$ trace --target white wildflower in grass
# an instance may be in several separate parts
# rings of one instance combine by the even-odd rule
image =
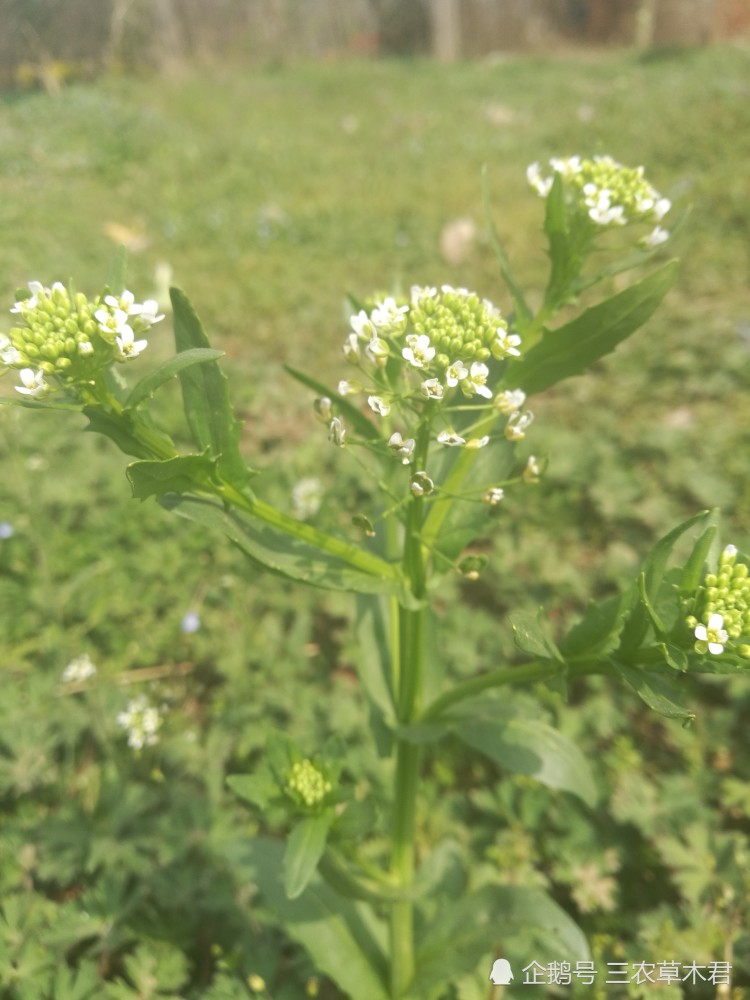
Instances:
[[[63,671],[62,680],[65,683],[80,683],[85,681],[96,675],[97,671],[96,667],[88,655],[84,653],[70,661]]]
[[[450,387],[458,386],[459,382],[468,377],[469,371],[460,359],[449,365],[446,371],[446,384]]]
[[[437,288],[428,286],[421,286],[413,285],[410,291],[412,305],[415,305],[428,299],[435,299],[438,294]]]
[[[291,498],[294,516],[300,520],[306,520],[316,515],[320,509],[323,497],[323,489],[321,481],[316,477],[304,477],[297,482],[292,490]]]
[[[387,416],[391,410],[391,405],[381,397],[373,395],[368,396],[368,405],[373,412],[381,416]]]
[[[368,359],[381,366],[385,363],[390,354],[390,351],[387,342],[378,336],[373,336],[365,348],[365,353]]]
[[[44,381],[44,371],[35,371],[28,368],[24,368],[18,373],[23,385],[15,387],[17,392],[32,398],[37,398],[46,395],[51,387]]]
[[[339,395],[342,396],[357,394],[363,390],[362,384],[356,381],[346,380],[340,380],[337,389]]]
[[[147,341],[137,338],[162,318],[155,302],[136,303],[132,293],[88,299],[84,294],[71,292],[58,282],[47,288],[37,282],[29,282],[29,295],[21,298],[11,310],[17,323],[0,342],[0,359],[4,365],[21,370],[22,386],[18,388],[23,394],[37,396],[61,388],[90,387],[113,362],[137,356],[145,347]],[[35,380],[23,374],[30,371]]]
[[[436,349],[432,347],[428,336],[424,335],[411,335],[406,338],[408,346],[402,350],[402,356],[413,366],[419,368],[425,367],[436,355]]]
[[[461,386],[462,391],[466,396],[479,395],[490,400],[492,397],[492,392],[486,384],[489,373],[488,366],[481,362],[473,362],[466,378],[462,379]]]
[[[438,378],[431,378],[422,382],[421,387],[421,393],[425,398],[438,400],[443,398],[444,394],[444,387]]]
[[[707,651],[717,656],[724,651],[724,647],[730,636],[724,627],[724,620],[722,615],[714,613],[709,617],[707,625],[699,624],[695,627],[694,633],[696,638],[695,649],[703,654]]]
[[[662,244],[668,240],[670,235],[668,230],[663,229],[661,226],[656,226],[649,235],[642,240],[643,245],[649,248],[653,248]]]
[[[409,465],[415,446],[415,440],[411,438],[404,440],[400,432],[394,432],[389,439],[388,444],[388,448],[398,456],[404,465]]]
[[[494,408],[499,412],[505,414],[509,414],[522,408],[526,400],[526,394],[519,388],[514,390],[505,390],[496,395],[494,403]]]
[[[180,625],[180,631],[184,634],[193,634],[200,630],[201,626],[201,619],[197,612],[193,611],[188,611],[182,617]]]
[[[518,357],[521,353],[519,349],[521,342],[521,337],[515,334],[510,334],[505,330],[501,328],[497,330],[497,336],[491,346],[492,356],[499,360],[509,357]]]
[[[410,484],[410,490],[414,496],[421,497],[430,495],[434,489],[434,482],[423,469],[413,474]]]
[[[533,421],[533,415],[530,411],[522,412],[518,411],[511,414],[504,429],[504,433],[506,438],[511,441],[518,441],[524,439],[527,430]]]
[[[329,425],[329,441],[337,447],[343,447],[344,443],[345,443],[346,433],[342,420],[337,417],[333,417]]]
[[[356,337],[363,341],[369,341],[375,334],[375,330],[373,325],[367,312],[362,310],[355,315],[351,315],[350,323]]]
[[[531,455],[528,459],[522,475],[524,482],[531,484],[535,484],[539,482],[542,470],[539,462],[535,456]]]
[[[454,431],[450,430],[442,430],[437,436],[438,443],[448,446],[455,447],[459,446],[461,447],[466,444],[466,440]]]
[[[409,307],[405,305],[400,307],[392,297],[387,297],[384,301],[376,305],[370,315],[371,321],[379,335],[397,337],[405,331],[408,320]]]
[[[154,746],[158,741],[158,735],[163,722],[162,714],[159,709],[153,706],[144,694],[130,700],[125,710],[117,715],[116,720],[118,725],[126,731],[128,739],[128,745],[131,749],[139,751],[146,747]]]
[[[486,491],[482,498],[483,502],[489,506],[497,506],[503,499],[505,494],[503,489],[498,487],[493,487]]]
[[[12,524],[8,522],[4,521],[0,521],[0,540],[6,540],[10,538],[15,534],[15,530]]]
[[[568,203],[597,226],[606,227],[620,226],[639,221],[648,222],[660,222],[672,206],[669,200],[661,196],[645,178],[643,167],[628,168],[608,156],[597,156],[590,160],[575,156],[568,159],[553,158],[550,162],[553,174],[544,178],[538,163],[532,164],[527,171],[528,183],[545,199],[549,194],[555,173],[562,177]],[[663,241],[663,229],[652,233],[654,239]]]
[[[351,363],[357,363],[361,355],[361,351],[359,339],[356,333],[350,333],[347,338],[343,346],[343,352],[347,360]]]

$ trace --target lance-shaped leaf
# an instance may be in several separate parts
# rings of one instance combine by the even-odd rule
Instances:
[[[181,383],[185,415],[198,451],[204,452],[207,448],[212,456],[219,459],[219,470],[235,486],[240,488],[245,485],[251,472],[246,465],[239,449],[241,423],[234,418],[226,380],[217,363],[213,361],[182,369],[178,374]],[[199,319],[186,295],[180,289],[172,288],[170,294],[173,310],[174,333],[177,352],[181,353],[196,348],[210,349],[210,344]]]
[[[137,437],[132,419],[128,413],[116,415],[97,407],[91,406],[84,406],[83,411],[90,422],[84,430],[103,434],[113,440],[124,453],[142,459],[149,459],[151,454],[146,445]],[[164,439],[170,444],[169,439]]]
[[[598,603],[590,603],[581,621],[574,625],[559,645],[560,650],[566,658],[578,657],[603,658],[619,646],[620,636],[625,622],[637,599],[637,589],[631,586],[621,594]]]
[[[684,694],[673,679],[674,673],[670,676],[618,663],[616,668],[620,676],[631,689],[653,710],[664,717],[689,722],[696,717],[684,704]]]
[[[319,815],[308,816],[299,821],[288,837],[283,863],[285,893],[291,901],[301,895],[314,875],[325,848],[327,837],[335,815],[331,809]]]
[[[536,344],[513,366],[513,383],[529,394],[539,392],[569,377],[582,374],[596,361],[612,351],[651,316],[674,281],[677,269],[677,261],[671,261],[652,274],[605,301],[584,311],[581,316],[561,327],[546,332],[542,340]]]
[[[533,616],[527,612],[518,612],[511,615],[510,620],[515,642],[520,650],[533,656],[545,659],[554,659],[561,663],[565,662],[559,650],[550,635],[543,617],[542,608]]]
[[[132,487],[134,498],[144,499],[150,496],[160,497],[167,494],[199,492],[215,475],[217,460],[206,455],[189,455],[176,457],[162,461],[144,461],[133,463],[127,468],[127,475]]]
[[[80,403],[70,402],[62,400],[56,402],[53,397],[51,400],[17,396],[19,397],[0,397],[0,405],[5,405],[20,406],[32,409],[61,410],[79,412],[84,409],[84,405]]]
[[[278,575],[315,586],[359,593],[387,593],[396,594],[406,599],[401,579],[387,563],[383,563],[383,576],[365,572],[301,539],[270,527],[257,519],[250,520],[225,510],[218,504],[208,500],[170,494],[161,498],[160,503],[167,509],[207,527],[221,532],[239,547],[253,562]],[[380,561],[373,557],[373,563],[378,566]]]
[[[549,787],[570,792],[593,808],[597,798],[596,784],[590,765],[578,747],[558,731],[538,720],[521,718],[495,721],[480,717],[476,719],[468,718],[454,725],[453,730],[465,743],[489,757],[509,772],[530,775]]]
[[[163,363],[137,383],[125,401],[126,408],[133,408],[152,396],[159,387],[184,370],[194,365],[214,361],[223,356],[223,352],[215,349],[195,348],[183,351]]]
[[[332,978],[346,994],[371,1000],[391,1000],[387,984],[386,944],[387,932],[385,924],[374,915],[372,907],[343,898],[318,878],[314,878],[302,897],[292,901],[287,897],[281,876],[284,849],[282,844],[261,837],[224,845],[229,860],[243,876],[258,885],[263,899],[287,934],[307,950],[319,970]]]

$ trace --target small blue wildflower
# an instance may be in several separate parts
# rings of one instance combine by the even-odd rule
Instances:
[[[0,521],[0,540],[10,539],[15,533],[13,526],[8,522]]]
[[[191,634],[197,632],[201,627],[201,621],[199,615],[193,611],[188,611],[183,617],[181,623],[181,631],[185,634]]]

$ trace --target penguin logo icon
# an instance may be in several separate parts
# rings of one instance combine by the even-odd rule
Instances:
[[[508,985],[514,980],[512,969],[508,960],[503,958],[498,958],[494,963],[489,978],[494,985]]]

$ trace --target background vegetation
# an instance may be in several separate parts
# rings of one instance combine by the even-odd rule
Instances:
[[[514,653],[503,619],[509,610],[542,606],[552,622],[571,622],[586,603],[632,576],[640,555],[659,534],[706,505],[723,507],[727,540],[748,549],[747,383],[750,342],[749,62],[747,50],[728,47],[678,55],[527,59],[442,69],[426,63],[335,64],[250,73],[235,66],[159,82],[111,78],[45,93],[6,96],[0,104],[0,268],[7,303],[26,280],[68,280],[94,293],[117,243],[130,246],[132,290],[164,296],[168,274],[189,293],[225,359],[233,395],[245,420],[244,449],[252,464],[266,466],[270,498],[285,504],[301,476],[320,476],[326,490],[321,520],[347,533],[358,470],[329,445],[306,400],[280,369],[283,362],[346,375],[340,349],[347,318],[344,294],[441,282],[471,286],[505,309],[508,303],[483,226],[479,172],[486,163],[495,223],[526,286],[541,281],[541,203],[525,188],[525,166],[553,155],[608,152],[625,163],[644,163],[654,184],[690,215],[666,251],[684,258],[678,286],[644,332],[589,374],[539,399],[529,447],[550,461],[543,482],[503,506],[489,569],[475,584],[454,580],[442,606],[447,667],[458,676],[507,661]],[[0,710],[0,998],[173,997],[338,996],[301,953],[275,931],[241,868],[241,843],[258,825],[225,791],[224,775],[250,768],[271,724],[287,728],[312,752],[332,729],[346,737],[363,790],[386,779],[372,749],[354,672],[350,603],[253,576],[228,546],[129,498],[121,458],[107,442],[77,434],[78,420],[1,408],[0,418],[0,522],[0,610],[3,694]],[[584,926],[601,961],[733,961],[737,997],[750,995],[750,759],[746,745],[750,684],[744,679],[695,681],[696,724],[688,731],[646,714],[621,690],[590,681],[562,697],[542,690],[542,709],[598,763],[602,794],[597,811],[459,755],[430,769],[420,830],[424,849],[449,835],[460,852],[477,852],[485,879],[547,886]],[[115,715],[140,691],[168,709],[162,741],[138,756],[128,749]],[[65,664],[85,650],[99,668],[97,679],[78,692],[60,683]],[[488,997],[468,968],[458,1000]],[[161,327],[143,366],[168,353],[169,330]],[[188,610],[201,616],[197,633],[180,630]],[[710,998],[716,989],[704,985],[683,995]]]

